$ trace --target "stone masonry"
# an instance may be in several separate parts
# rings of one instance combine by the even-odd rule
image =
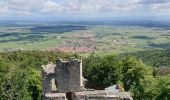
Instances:
[[[133,100],[128,92],[115,92],[104,90],[95,90],[91,89],[89,90],[84,88],[84,79],[82,75],[82,60],[73,59],[67,60],[57,59],[56,61],[56,65],[51,62],[48,63],[50,64],[44,65],[42,67],[42,85],[43,89],[42,90],[43,96],[43,100]]]

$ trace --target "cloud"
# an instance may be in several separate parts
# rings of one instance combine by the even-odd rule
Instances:
[[[136,6],[134,5],[136,2],[136,0],[109,0],[105,1],[101,0],[67,0],[67,2],[65,2],[64,11],[69,12],[85,13],[101,13],[110,12],[126,10],[130,10],[134,8]]]
[[[165,10],[170,10],[170,1],[169,3],[157,4],[152,5],[151,9],[154,10],[158,11]]]
[[[8,14],[30,14],[36,12],[38,12],[41,7],[42,4],[44,4],[44,0],[4,0],[0,1],[0,2],[2,5],[1,4],[0,7],[2,7],[3,4],[5,7],[5,8],[9,11],[5,13]]]
[[[12,12],[13,13],[21,12],[34,13],[45,13],[49,12],[54,13],[60,12],[65,13],[89,13],[108,12],[112,12],[116,10],[128,10],[134,7],[133,2],[137,1],[135,0],[109,0],[105,1],[101,0],[63,0],[63,2],[60,0],[59,1],[61,2],[57,2],[57,0],[2,0],[1,3],[6,6],[6,8]],[[122,2],[119,2],[120,1]]]
[[[63,11],[64,7],[62,5],[52,1],[46,1],[42,7],[41,13],[42,12],[50,12],[54,13]]]
[[[51,14],[55,15],[70,14],[86,14],[90,15],[97,14],[103,14],[103,15],[107,13],[117,14],[128,13],[133,15],[135,11],[136,12],[139,13],[143,13],[155,11],[161,11],[164,9],[169,9],[170,5],[170,0],[1,0],[0,3],[0,13],[8,15],[8,14],[13,15],[11,14],[15,15],[19,14],[20,15],[40,14]]]
[[[139,0],[138,2],[142,4],[158,4],[170,2],[170,0]]]
[[[7,13],[8,11],[7,7],[1,2],[0,3],[0,13],[2,14],[3,13]]]

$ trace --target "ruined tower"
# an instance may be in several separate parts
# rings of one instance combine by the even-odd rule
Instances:
[[[43,93],[47,93],[56,92],[60,93],[75,92],[79,92],[84,90],[83,82],[82,69],[82,62],[81,60],[73,59],[63,61],[62,59],[58,59],[56,60],[56,64],[57,65],[50,63],[44,66],[43,64],[42,69],[43,67],[42,74],[43,92]]]
[[[84,87],[83,86],[82,68],[82,62],[81,60],[73,59],[72,59],[68,61],[63,61],[62,59],[58,59],[56,62],[55,73],[56,71],[56,77],[58,85],[58,92],[77,92],[82,91]]]
[[[84,86],[84,79],[82,75],[82,60],[73,59],[67,60],[57,59],[56,62],[56,64],[54,64],[51,62],[50,61],[47,65],[43,65],[42,68],[42,84],[43,90],[42,88],[43,96],[42,100],[132,100],[129,93],[127,92],[121,92],[117,91],[117,92],[112,91],[108,91],[108,89],[104,90],[85,89]]]

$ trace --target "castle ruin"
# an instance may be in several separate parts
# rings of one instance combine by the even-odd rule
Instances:
[[[42,83],[43,87],[42,91],[43,95],[43,100],[132,100],[132,99],[128,92],[115,92],[104,90],[85,89],[84,84],[85,79],[83,78],[82,73],[82,60],[73,59],[67,60],[57,59],[56,61],[56,65],[51,62],[49,64],[45,65],[42,66]]]

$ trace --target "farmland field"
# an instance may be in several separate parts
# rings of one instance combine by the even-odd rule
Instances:
[[[0,51],[5,51],[26,50],[30,50],[59,51],[68,52],[85,53],[90,52],[107,53],[112,52],[116,53],[127,52],[147,50],[154,49],[170,49],[170,25],[168,21],[164,22],[163,21],[157,22],[150,22],[146,21],[138,22],[123,22],[118,22],[73,22],[75,23],[67,22],[45,23],[28,23],[24,22],[24,24],[21,22],[0,22]]]

